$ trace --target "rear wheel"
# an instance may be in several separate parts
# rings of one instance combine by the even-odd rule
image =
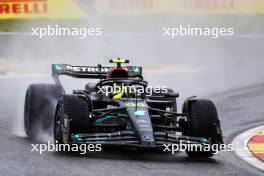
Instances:
[[[54,140],[59,142],[60,143],[67,143],[70,139],[71,134],[75,134],[88,132],[90,126],[92,122],[92,119],[88,116],[90,116],[90,104],[83,98],[81,98],[76,95],[64,95],[58,103],[56,112],[55,116],[54,127]]]
[[[220,121],[219,121],[216,108],[213,102],[209,100],[202,100],[196,99],[198,100],[190,100],[186,105],[185,103],[184,112],[187,116],[187,129],[184,135],[186,135],[194,137],[201,137],[206,139],[210,141],[210,146],[214,145],[212,144],[218,145],[223,143],[222,134],[220,125]],[[200,151],[186,151],[189,157],[209,157],[213,156],[215,151],[211,150],[207,150],[205,151],[202,147]]]
[[[28,137],[35,138],[39,132],[42,132],[47,130],[50,129],[51,124],[53,118],[53,114],[55,109],[55,103],[62,94],[61,90],[58,86],[54,85],[44,84],[34,84],[29,86],[27,90],[25,99],[24,116],[24,128],[26,133]]]

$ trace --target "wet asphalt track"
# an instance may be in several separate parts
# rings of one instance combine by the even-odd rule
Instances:
[[[32,176],[39,175],[43,176],[52,175],[60,176],[71,175],[79,176],[90,175],[95,175],[99,176],[104,175],[130,176],[142,175],[146,176],[161,175],[172,176],[179,175],[184,176],[195,175],[208,176],[219,175],[258,176],[263,175],[263,173],[241,161],[233,152],[223,152],[211,159],[190,159],[186,157],[185,153],[178,153],[173,156],[165,153],[156,153],[117,151],[105,151],[98,153],[90,153],[84,156],[73,154],[58,153],[54,152],[45,153],[41,155],[35,152],[30,152],[31,148],[30,144],[33,142],[24,137],[21,128],[21,115],[23,95],[21,93],[31,80],[15,78],[7,78],[1,79],[0,94],[0,160],[0,176],[11,176],[24,175]],[[229,143],[235,135],[242,131],[252,127],[264,124],[263,119],[264,84],[259,84],[220,94],[212,94],[211,98],[216,102],[221,120],[226,143]],[[20,134],[21,136],[14,135],[14,131]],[[34,78],[36,82],[39,78]]]

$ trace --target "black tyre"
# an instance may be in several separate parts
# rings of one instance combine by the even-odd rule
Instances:
[[[83,98],[79,97],[76,95],[64,95],[59,101],[56,110],[54,125],[54,140],[59,142],[60,143],[64,143],[69,141],[70,139],[70,135],[73,134],[88,132],[90,128],[89,128],[92,122],[92,118],[90,116],[89,118],[90,112],[90,105],[88,101]]]
[[[62,91],[59,86],[47,84],[33,84],[28,87],[26,94],[25,100],[24,115],[24,128],[26,133],[28,137],[33,138],[37,137],[40,131],[41,132],[49,130],[53,121],[53,116],[55,108],[55,103],[62,94]]]
[[[210,141],[210,145],[215,144],[219,145],[223,143],[222,134],[220,125],[220,121],[219,121],[216,108],[213,102],[209,100],[202,100],[196,99],[198,100],[190,100],[186,105],[185,103],[184,112],[187,116],[187,129],[184,135],[186,135],[194,137],[200,137],[208,139]],[[205,150],[200,150],[202,151],[186,151],[189,157],[211,157],[213,156],[215,151],[210,150],[203,151]]]

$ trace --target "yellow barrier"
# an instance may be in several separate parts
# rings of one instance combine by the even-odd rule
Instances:
[[[96,0],[96,4],[95,6],[97,11],[101,13],[111,13],[116,14],[123,13],[121,14],[141,13],[146,14],[150,13],[159,14],[219,14],[245,14],[260,13],[264,13],[264,0]]]
[[[62,18],[82,18],[86,16],[84,12],[71,0],[0,0],[0,19],[24,19],[45,18],[57,18],[55,19]]]
[[[87,3],[96,9],[94,9],[94,13],[119,14],[188,14],[245,14],[264,13],[264,0],[95,0],[93,1],[83,1],[83,3]],[[67,19],[72,18],[82,18],[86,17],[85,12],[76,4],[75,0],[0,0],[0,19],[25,19],[48,18],[53,18],[58,19],[63,18]]]

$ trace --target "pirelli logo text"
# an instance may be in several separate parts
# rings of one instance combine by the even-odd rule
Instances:
[[[0,15],[17,14],[47,14],[48,12],[48,0],[0,0]]]

